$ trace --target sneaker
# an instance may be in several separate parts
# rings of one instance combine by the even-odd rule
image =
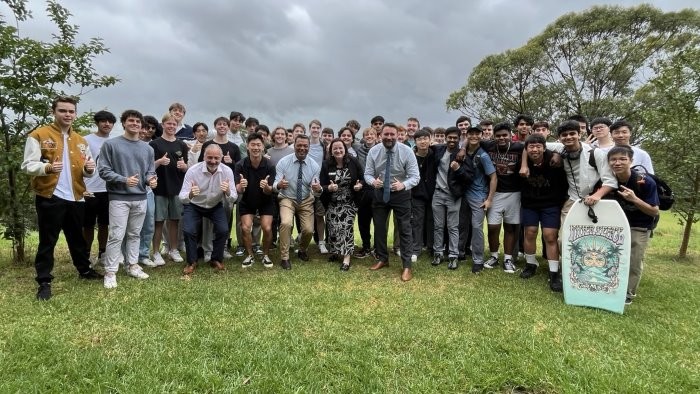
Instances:
[[[490,269],[492,269],[498,266],[499,264],[499,259],[496,257],[492,256],[485,262],[484,263],[484,267]]]
[[[456,257],[450,257],[449,260],[447,268],[451,270],[456,270],[458,267],[458,261]]]
[[[563,286],[561,276],[558,272],[551,272],[550,270],[549,275],[549,281],[550,289],[554,292],[562,292],[563,290]]]
[[[443,256],[440,254],[435,254],[433,259],[431,263],[431,265],[436,266],[440,265],[442,262]]]
[[[102,279],[103,275],[100,273],[92,269],[90,269],[82,273],[79,273],[79,278],[82,279],[89,280],[93,280]]]
[[[516,269],[515,265],[514,264],[511,259],[506,259],[505,261],[504,259],[503,271],[507,273],[515,273]]]
[[[157,264],[149,258],[147,257],[139,260],[139,263],[144,266],[152,268],[155,267],[157,267]]]
[[[327,249],[324,241],[320,241],[318,244],[319,252],[322,254],[327,254],[329,253],[328,249]]]
[[[625,300],[625,305],[629,305],[632,304],[633,301],[633,297],[632,297],[628,295]]]
[[[127,274],[132,277],[139,279],[145,279],[149,278],[149,275],[144,272],[141,267],[137,264],[131,264],[127,269]],[[116,283],[116,278],[115,281]]]
[[[472,266],[472,273],[477,274],[481,272],[484,268],[484,264],[480,263],[474,263]]]
[[[223,254],[223,258],[226,259],[231,259],[233,257],[230,252],[226,249],[224,249]],[[211,259],[211,255],[210,253],[209,259],[205,260],[207,261]]]
[[[48,301],[52,296],[51,287],[51,283],[47,282],[45,282],[40,284],[36,295],[36,299],[40,301]]]
[[[180,263],[184,261],[180,254],[178,250],[174,249],[173,249],[168,252],[168,255],[172,261],[176,263]]]
[[[263,251],[260,245],[253,245],[253,248],[254,254],[259,255],[263,255]]]
[[[521,273],[519,278],[528,279],[535,275],[538,267],[537,265],[526,263],[525,267]]]
[[[413,254],[412,256],[411,254],[411,261],[412,263],[416,263],[417,261],[417,255]]]
[[[242,262],[242,266],[243,268],[247,268],[251,266],[253,264],[254,260],[254,256],[250,255],[248,255]]]
[[[104,288],[108,289],[112,289],[117,287],[116,274],[112,272],[110,272],[105,274],[104,279],[104,283],[103,281]]]
[[[236,249],[235,256],[240,257],[242,257],[245,253],[245,248],[242,246],[238,246]]]
[[[262,259],[262,263],[265,268],[271,268],[273,267],[273,263],[271,259],[266,255],[264,255]]]
[[[395,255],[400,257],[401,256],[401,252],[400,248],[394,247],[393,250],[395,254]]]
[[[153,261],[156,266],[162,266],[166,264],[165,261],[160,253],[157,252],[153,254]]]
[[[371,255],[370,249],[364,249],[364,248],[359,250],[354,253],[354,257],[357,258],[361,259],[366,258]]]
[[[212,253],[210,252],[205,252],[204,255],[204,262],[209,262],[211,259]]]

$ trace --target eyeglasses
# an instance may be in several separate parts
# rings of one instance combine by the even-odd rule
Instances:
[[[597,125],[592,127],[591,130],[602,130],[606,128],[607,126],[603,124],[604,125]]]
[[[592,206],[590,206],[589,205],[587,214],[594,224],[597,224],[598,222],[598,218]]]

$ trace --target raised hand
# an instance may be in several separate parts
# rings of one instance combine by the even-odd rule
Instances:
[[[157,176],[154,176],[150,178],[148,182],[150,187],[153,189],[155,189],[156,188],[158,183],[157,182]]]
[[[93,172],[95,168],[95,161],[91,158],[93,157],[88,157],[88,158],[85,163],[84,167],[87,172]]]
[[[277,186],[277,189],[280,190],[287,189],[289,185],[289,183],[286,179],[284,175],[283,176]]]
[[[373,181],[373,185],[376,189],[380,189],[383,188],[383,180],[378,177]]]
[[[393,178],[390,188],[393,191],[400,191],[405,189],[405,185],[401,182],[400,182],[395,178]]]
[[[335,182],[331,180],[330,183],[327,188],[329,192],[336,192],[338,190],[338,186]]]
[[[459,162],[455,161],[452,161],[450,164],[450,168],[454,171],[458,170],[460,167],[460,166]]]
[[[199,141],[197,141],[192,147],[190,150],[195,153],[199,152],[201,149],[203,145],[203,143]]]
[[[230,152],[227,152],[226,155],[223,156],[223,159],[224,163],[229,164],[231,164],[233,161],[230,155]]]
[[[170,159],[168,158],[168,154],[167,152],[159,159],[158,160],[158,164],[162,166],[166,166],[170,164]]]
[[[318,180],[319,179],[314,178],[312,181],[311,185],[311,189],[315,192],[318,193],[322,191],[322,188]]]
[[[269,175],[267,175],[264,179],[259,182],[259,187],[264,191],[268,191],[269,185]]]
[[[187,165],[185,162],[183,157],[179,157],[177,163],[177,167],[179,170],[186,171],[187,169]]]
[[[63,167],[63,165],[62,160],[57,158],[57,160],[56,158],[52,164],[51,168],[51,172],[53,173],[59,173],[62,171]]]
[[[248,182],[243,175],[244,174],[240,174],[240,179],[239,184],[244,192],[247,187],[248,185]]]
[[[353,187],[355,191],[360,191],[362,189],[362,185],[360,181],[358,179],[356,183]]]
[[[193,197],[197,196],[200,194],[200,190],[197,184],[193,181],[192,184],[190,192],[190,195]]]
[[[224,179],[220,184],[220,188],[223,193],[228,195],[230,192],[230,184],[228,179]]]

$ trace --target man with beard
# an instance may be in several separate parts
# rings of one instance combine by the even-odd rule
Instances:
[[[411,245],[412,239],[410,218],[411,212],[411,198],[410,189],[418,184],[420,176],[416,158],[411,148],[404,144],[397,143],[398,127],[392,123],[385,123],[382,127],[382,145],[376,145],[368,152],[364,176],[366,183],[373,185],[374,189],[373,217],[375,228],[375,249],[379,261],[369,269],[377,270],[388,266],[387,233],[388,216],[393,211],[398,224],[401,241],[402,245]],[[402,281],[410,281],[413,276],[411,268],[411,248],[404,248],[401,252],[401,256],[403,268],[401,276]]]
[[[204,149],[204,161],[198,163],[187,170],[178,198],[183,204],[183,230],[185,238],[187,266],[182,270],[185,275],[192,274],[195,270],[197,258],[197,237],[201,227],[202,218],[206,217],[211,221],[214,229],[214,237],[212,254],[209,262],[212,267],[219,271],[223,270],[223,254],[229,230],[223,200],[233,202],[237,196],[234,186],[235,182],[232,170],[221,162],[223,154],[219,144],[211,144]]]

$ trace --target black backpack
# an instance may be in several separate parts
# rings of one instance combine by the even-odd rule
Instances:
[[[645,167],[641,165],[636,165],[630,168],[635,170],[640,174],[645,174],[655,181],[659,200],[659,210],[667,211],[671,209],[674,203],[675,199],[673,191],[665,181],[654,174],[649,173]],[[590,154],[588,162],[590,166],[598,170],[594,155],[595,147],[590,150]],[[639,190],[634,190],[637,195]],[[636,182],[632,183],[636,185]]]

